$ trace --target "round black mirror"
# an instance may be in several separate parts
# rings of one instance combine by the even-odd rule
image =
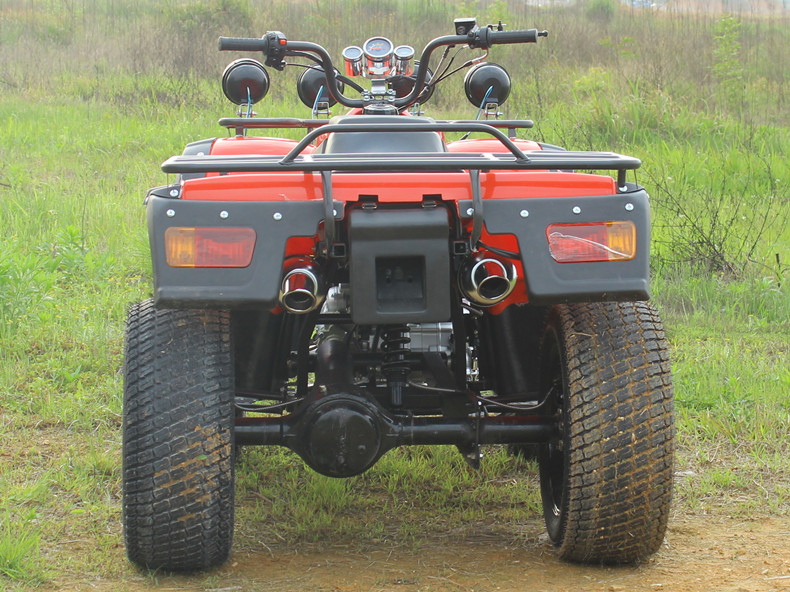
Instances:
[[[225,96],[233,103],[239,105],[254,104],[264,98],[269,89],[269,76],[261,63],[255,60],[245,58],[233,61],[225,69],[222,79],[222,86]]]
[[[308,108],[314,108],[320,91],[321,94],[320,101],[328,103],[330,107],[336,104],[337,101],[330,95],[326,84],[328,84],[324,70],[319,67],[311,67],[306,69],[300,76],[297,83],[297,91],[300,99]],[[336,78],[337,88],[342,94],[345,85],[340,80]],[[339,72],[335,71],[336,77]]]
[[[473,67],[466,75],[464,81],[465,92],[468,99],[474,106],[480,107],[484,100],[488,102],[495,102],[500,105],[506,101],[510,93],[511,87],[511,82],[508,72],[499,64],[483,62]]]

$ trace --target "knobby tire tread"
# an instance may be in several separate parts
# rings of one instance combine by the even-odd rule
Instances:
[[[572,303],[555,307],[549,321],[559,330],[561,353],[566,373],[568,402],[564,419],[570,445],[570,458],[566,475],[567,503],[564,527],[559,544],[559,554],[563,559],[589,563],[631,563],[657,551],[662,544],[668,520],[673,487],[674,431],[673,391],[667,345],[661,321],[655,308],[647,302]]]
[[[131,562],[147,568],[174,571],[193,571],[221,564],[228,558],[232,541],[234,507],[233,490],[233,374],[228,313],[216,311],[155,309],[152,300],[131,306],[127,320],[124,363],[123,475],[123,514],[127,552]]]

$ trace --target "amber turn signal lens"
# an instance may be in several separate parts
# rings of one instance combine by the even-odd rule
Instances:
[[[256,240],[256,232],[250,228],[212,228],[170,227],[164,232],[166,260],[169,266],[180,268],[204,267],[241,268],[250,266]]]
[[[560,263],[571,263],[617,261],[626,261],[634,259],[636,255],[636,228],[634,223],[629,221],[609,221],[609,222],[574,224],[558,224],[549,226],[546,231],[550,251],[554,260]]]

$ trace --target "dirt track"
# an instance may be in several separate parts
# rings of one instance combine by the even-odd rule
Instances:
[[[265,547],[237,550],[226,568],[198,576],[186,577],[158,577],[158,590],[193,590],[227,592],[262,590],[289,592],[360,592],[364,591],[435,592],[464,591],[539,592],[546,591],[590,592],[641,591],[790,592],[790,517],[748,519],[696,516],[687,519],[679,515],[672,521],[664,547],[656,556],[636,567],[596,567],[572,565],[559,561],[545,538],[540,521],[526,525],[524,540],[509,548],[494,532],[456,543],[446,540],[422,543],[416,551],[393,548],[366,551],[335,545],[325,549],[313,547],[296,551]],[[86,580],[56,583],[59,590],[149,590],[153,581],[142,574],[129,575],[121,580]]]

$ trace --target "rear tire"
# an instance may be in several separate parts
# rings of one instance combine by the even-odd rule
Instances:
[[[632,563],[658,550],[663,540],[669,515],[673,482],[674,428],[673,393],[666,340],[657,311],[645,302],[612,303],[557,305],[550,312],[542,342],[541,391],[548,396],[558,419],[559,437],[543,446],[539,458],[543,507],[548,533],[563,560],[594,563]]]
[[[220,311],[155,309],[152,300],[131,306],[128,314],[125,339],[123,433],[123,520],[128,558],[134,563],[147,568],[174,571],[193,571],[221,564],[228,558],[232,542],[234,503],[233,437],[234,417],[234,383],[228,314]]]

